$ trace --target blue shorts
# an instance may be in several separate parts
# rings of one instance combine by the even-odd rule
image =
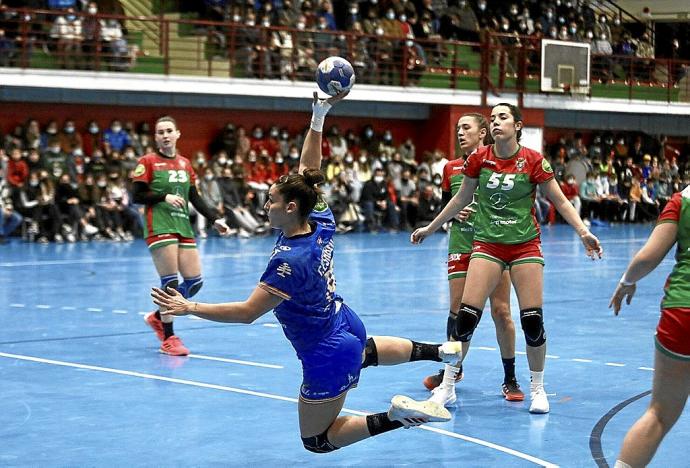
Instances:
[[[307,353],[302,354],[301,358],[303,369],[303,380],[300,390],[300,396],[303,401],[319,403],[337,398],[350,389],[355,387],[358,383],[362,362],[362,354],[366,344],[366,331],[364,325],[354,311],[343,303],[338,303],[341,324],[335,331]]]

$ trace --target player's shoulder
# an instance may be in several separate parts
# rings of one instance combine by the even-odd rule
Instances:
[[[453,170],[458,170],[464,166],[465,164],[465,160],[462,156],[457,158],[450,161],[444,166],[444,170],[448,172],[455,171]]]
[[[539,161],[544,159],[543,155],[539,152],[530,148],[523,146],[522,145],[519,151],[519,155],[526,158],[529,161]]]

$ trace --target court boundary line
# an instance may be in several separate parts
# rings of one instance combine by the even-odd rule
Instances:
[[[65,361],[61,361],[39,357],[0,352],[0,357],[32,362],[94,371],[139,378],[155,380],[178,384],[223,391],[294,403],[299,402],[296,398],[239,388],[169,377],[146,373],[78,363]],[[429,426],[419,426],[420,429],[483,446],[533,463],[537,465],[552,468],[557,468],[558,465],[538,458],[488,441]],[[369,413],[343,408],[343,412],[356,415],[365,415]]]
[[[648,390],[623,401],[615,406],[597,421],[590,434],[589,447],[593,460],[599,468],[608,468],[610,467],[604,455],[601,440],[604,430],[609,421],[624,408],[642,398],[651,394],[651,390]]]

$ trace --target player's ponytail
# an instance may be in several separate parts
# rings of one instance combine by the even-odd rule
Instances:
[[[305,169],[302,174],[291,174],[280,178],[276,185],[279,192],[283,197],[286,203],[294,200],[298,203],[300,219],[306,220],[314,208],[319,198],[322,196],[322,192],[318,185],[324,182],[325,178],[319,169]]]

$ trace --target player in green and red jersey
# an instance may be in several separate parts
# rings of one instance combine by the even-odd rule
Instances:
[[[496,289],[490,296],[491,313],[496,327],[496,333],[504,368],[504,381],[502,385],[502,393],[508,401],[524,401],[524,395],[520,388],[515,375],[515,327],[510,310],[510,276],[505,271]],[[446,330],[448,339],[453,339],[457,315],[460,308],[472,247],[474,232],[471,217],[466,221],[454,218],[450,229],[447,260],[450,301],[450,309]],[[457,124],[457,136],[459,145],[464,155],[469,155],[493,140],[489,134],[489,125],[484,116],[477,113],[469,113],[461,116]],[[441,404],[450,405],[456,401],[455,390],[455,382],[462,379],[462,366],[458,364],[446,364],[439,373],[425,377],[424,382],[425,387],[434,392],[433,400]],[[444,205],[459,191],[464,175],[465,159],[461,157],[449,162],[444,166],[442,188]]]
[[[200,261],[189,216],[188,202],[191,202],[198,212],[207,218],[222,235],[229,230],[224,220],[203,201],[196,188],[196,177],[190,161],[177,153],[176,143],[181,135],[173,118],[166,116],[157,120],[155,128],[155,141],[159,151],[141,156],[133,175],[134,186],[133,201],[145,205],[144,236],[160,278],[162,289],[170,287],[177,289],[187,298],[197,293],[203,285]],[[153,329],[161,342],[160,352],[172,355],[187,355],[189,351],[174,333],[171,315],[161,318],[160,311],[146,314],[145,320]],[[184,281],[180,284],[178,278],[178,270]]]
[[[624,439],[620,454],[615,466],[619,468],[645,466],[649,464],[661,441],[681,415],[690,391],[690,295],[687,279],[690,275],[690,188],[686,188],[683,192],[674,194],[659,217],[657,224],[644,247],[637,253],[627,268],[616,289],[609,305],[618,316],[624,298],[629,305],[636,289],[636,283],[657,267],[676,243],[676,263],[665,284],[660,317],[656,330],[654,376],[651,401],[645,413],[631,428]]]
[[[546,352],[546,338],[543,323],[543,257],[541,251],[539,226],[535,216],[534,205],[536,186],[540,187],[566,221],[575,228],[591,258],[601,257],[602,250],[597,238],[590,233],[575,210],[562,193],[549,164],[538,152],[523,147],[518,143],[523,125],[520,109],[513,105],[502,103],[492,109],[490,130],[495,143],[479,150],[468,157],[461,189],[435,219],[427,226],[416,230],[412,235],[412,242],[417,244],[458,213],[471,202],[475,193],[478,201],[474,224],[475,233],[462,301],[456,324],[456,335],[460,341],[469,342],[480,320],[487,298],[500,282],[504,270],[508,269],[518,297],[521,322],[527,345],[526,351],[531,375],[531,402],[529,410],[533,413],[549,413],[549,403],[543,384],[543,375]]]

